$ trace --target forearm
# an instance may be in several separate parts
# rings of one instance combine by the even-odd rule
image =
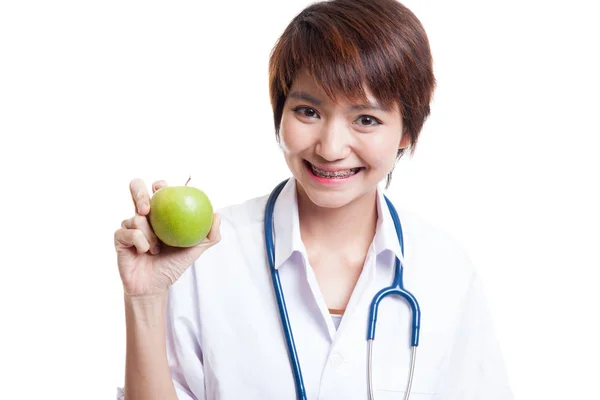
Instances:
[[[168,365],[166,351],[166,339],[165,326],[167,295],[143,300],[125,297],[126,337],[127,348],[126,352],[125,391],[125,400],[177,400]]]

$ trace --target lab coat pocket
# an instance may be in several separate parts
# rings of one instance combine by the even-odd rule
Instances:
[[[375,390],[374,396],[374,400],[404,400],[406,391],[381,390]],[[409,398],[416,400],[441,400],[440,395],[435,393],[424,393],[412,391]]]

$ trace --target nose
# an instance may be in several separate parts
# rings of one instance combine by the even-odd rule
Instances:
[[[327,161],[335,161],[347,158],[351,151],[351,141],[352,137],[351,133],[343,122],[330,121],[329,123],[323,125],[322,129],[320,131],[315,150],[317,154]]]

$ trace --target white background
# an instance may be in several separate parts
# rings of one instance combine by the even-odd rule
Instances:
[[[265,194],[289,173],[274,139],[267,83],[268,53],[291,18],[309,3],[302,1],[157,2],[153,1],[21,1],[0,2],[0,190],[1,262],[0,399],[112,399],[124,376],[124,325],[122,295],[113,246],[113,232],[133,211],[127,185],[132,178],[167,179],[172,185],[183,184],[191,174],[192,184],[206,191],[217,208]],[[435,101],[415,156],[399,162],[389,196],[459,239],[482,273],[517,399],[589,399],[598,393],[600,329],[598,293],[600,198],[598,192],[599,102],[598,53],[600,32],[592,2],[524,1],[405,1],[422,21],[430,37],[438,82]]]

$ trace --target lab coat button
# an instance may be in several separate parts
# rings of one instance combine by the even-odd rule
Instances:
[[[338,367],[342,365],[344,361],[343,357],[338,353],[335,353],[331,355],[330,360],[331,365],[335,366],[333,367]]]

